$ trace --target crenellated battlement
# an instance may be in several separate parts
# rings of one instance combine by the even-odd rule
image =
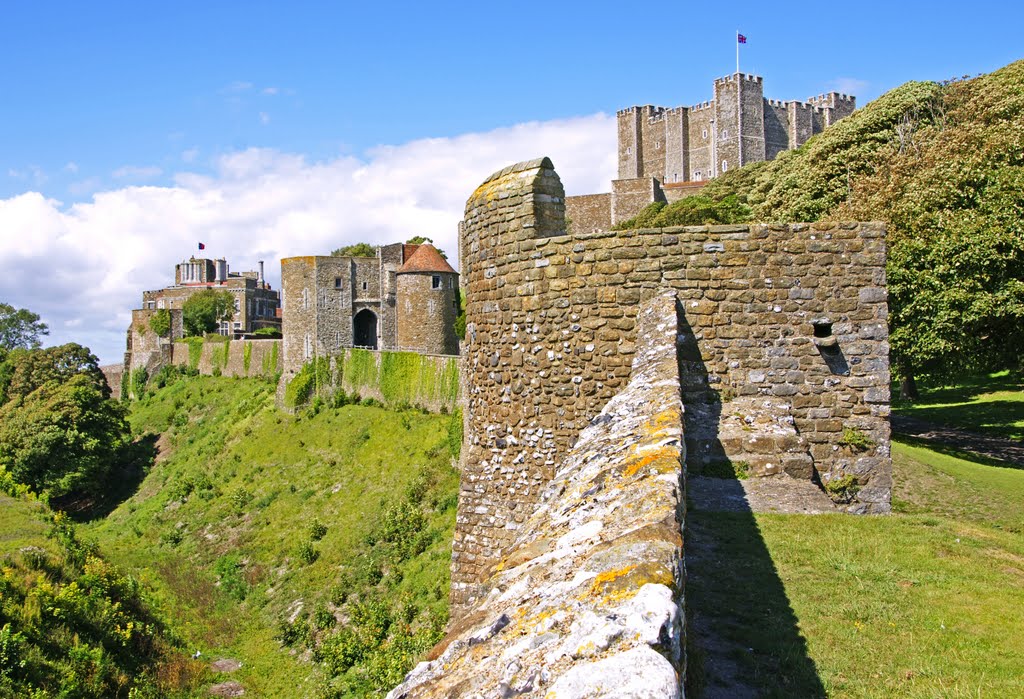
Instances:
[[[715,98],[684,107],[633,106],[616,112],[620,119],[645,117],[642,128],[628,127],[620,120],[619,166],[618,179],[653,178],[659,185],[679,181],[680,177],[703,180],[733,167],[776,157],[782,151],[799,147],[815,134],[856,110],[856,97],[844,93],[827,92],[803,101],[763,98],[763,77],[747,73],[735,73],[713,80]],[[661,141],[674,137],[661,131],[666,117],[693,115],[700,123],[689,122],[696,131],[689,138],[675,141],[669,151],[663,150]],[[709,139],[714,131],[714,122],[722,123],[720,134],[744,133],[743,140],[723,138],[721,148],[711,147]],[[766,117],[772,122],[766,125]]]
[[[736,82],[737,76],[743,81],[762,84],[763,80],[762,76],[752,75],[754,74],[739,73],[735,73],[730,75],[725,76],[715,79],[715,84],[728,83]]]

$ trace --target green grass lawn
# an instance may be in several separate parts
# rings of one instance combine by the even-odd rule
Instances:
[[[1012,375],[1006,371],[986,376],[967,379],[960,385],[949,387],[921,388],[921,398],[913,402],[895,401],[893,408],[896,413],[939,424],[957,427],[981,433],[1024,441],[1024,386],[1019,375]],[[894,390],[893,395],[898,395],[898,390]]]
[[[898,442],[894,444],[895,514],[881,517],[761,515],[691,512],[691,524],[717,537],[719,550],[702,577],[688,588],[689,602],[699,608],[722,610],[724,635],[746,650],[735,658],[753,686],[774,697],[1024,697],[1024,633],[1024,471],[974,463]]]

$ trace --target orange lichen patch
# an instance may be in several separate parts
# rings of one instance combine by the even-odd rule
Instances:
[[[608,597],[625,593],[634,594],[644,585],[650,583],[661,584],[671,588],[675,587],[676,583],[674,571],[669,567],[659,562],[647,562],[639,564],[635,564],[601,574],[592,582],[589,591],[590,597],[601,597],[603,602]]]
[[[631,477],[644,468],[651,467],[661,473],[667,473],[680,468],[680,452],[678,446],[666,445],[659,447],[647,449],[639,453],[634,452],[627,458],[623,473],[625,477]]]

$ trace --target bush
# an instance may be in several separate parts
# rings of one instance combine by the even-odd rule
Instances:
[[[325,536],[328,530],[328,527],[315,518],[310,527],[310,539],[313,541],[319,541]]]
[[[149,318],[149,327],[155,334],[161,337],[168,336],[171,330],[171,317],[168,309],[159,309]]]

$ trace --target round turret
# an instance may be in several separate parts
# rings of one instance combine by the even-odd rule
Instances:
[[[433,354],[445,354],[450,355],[458,353],[458,339],[455,333],[454,324],[458,311],[458,299],[459,275],[432,245],[424,244],[418,246],[397,272],[396,297],[397,347],[402,350]]]

